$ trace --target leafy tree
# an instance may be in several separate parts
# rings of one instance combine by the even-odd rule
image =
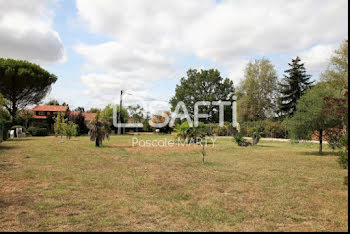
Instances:
[[[339,120],[339,126],[338,126],[327,131],[327,135],[329,140],[330,145],[334,148],[337,147],[342,150],[338,161],[340,165],[347,169],[348,167],[348,92],[346,92],[342,98],[336,98],[328,97],[324,98],[325,105],[324,112],[327,115]]]
[[[47,94],[50,90],[52,85],[57,81],[57,77],[43,69],[39,66],[26,61],[22,61],[10,59],[4,59],[0,58],[0,91],[7,102],[5,106],[11,115],[14,121],[18,110],[23,109],[27,106],[36,104],[40,102]]]
[[[101,110],[97,108],[91,108],[91,109],[86,112],[89,113],[96,113],[101,112]]]
[[[331,58],[330,64],[328,68],[321,76],[321,80],[326,82],[328,83],[333,87],[340,90],[348,90],[348,40],[345,40],[341,45],[339,49],[336,50],[334,55]]]
[[[277,82],[278,78],[277,76],[277,72],[271,62],[267,59],[263,58],[263,59],[249,62],[245,70],[245,78],[241,83],[238,89],[238,115],[239,120],[248,121],[254,121],[266,119],[274,114],[276,106]]]
[[[190,69],[187,73],[187,77],[181,78],[181,84],[176,86],[175,95],[170,101],[172,108],[173,112],[179,102],[184,102],[184,103],[188,109],[189,115],[194,116],[194,107],[196,102],[205,101],[209,101],[209,102],[222,100],[223,101],[232,101],[235,93],[234,84],[230,79],[226,78],[227,79],[222,78],[219,71],[213,69],[207,70],[203,70],[199,71],[195,69],[194,70]],[[208,122],[219,122],[218,107],[210,105],[209,107],[201,107],[200,110],[201,113],[208,113],[210,116]],[[225,115],[231,115],[224,118],[229,118],[232,114],[231,107],[226,107]]]
[[[78,112],[84,113],[85,112],[85,108],[83,107],[79,107],[74,110],[76,111],[80,111]]]
[[[144,119],[143,115],[144,109],[139,105],[135,105],[137,106],[129,106],[127,109],[129,117],[129,122],[136,123],[140,123]]]
[[[88,133],[88,129],[85,123],[85,118],[83,114],[83,112],[79,112],[79,114],[77,115],[70,115],[69,117],[69,121],[70,121],[77,125],[79,129],[78,134],[86,134]]]
[[[293,116],[297,109],[296,110],[298,100],[299,100],[312,85],[311,76],[306,73],[306,70],[304,65],[299,57],[293,59],[291,64],[289,62],[290,69],[285,71],[288,75],[284,75],[284,78],[280,84],[279,83],[281,96],[279,99],[280,110],[279,111],[281,115],[286,115]]]
[[[22,110],[20,111],[19,111],[16,117],[16,123],[23,125],[26,130],[29,126],[29,124],[33,116],[33,112],[29,110]]]
[[[61,136],[61,139],[64,134],[65,132],[65,127],[67,120],[65,117],[66,116],[62,113],[58,113],[56,118],[55,120],[54,129],[56,137],[59,136]]]
[[[69,123],[64,123],[63,126],[63,130],[64,134],[67,138],[69,140],[74,136],[78,136],[79,129],[78,125],[75,124],[71,121],[67,122]]]
[[[113,118],[114,106],[112,104],[108,104],[100,113],[100,118],[105,119],[111,119]],[[124,108],[122,108],[122,122],[125,123],[125,119],[126,121],[129,117],[128,110]],[[117,113],[119,113],[119,105],[117,105],[116,110],[117,108]]]
[[[101,143],[107,138],[108,140],[111,132],[110,125],[110,123],[104,119],[101,118],[99,113],[97,113],[97,114],[93,120],[88,124],[90,140],[95,142],[95,146],[98,147],[99,147],[103,144]]]
[[[312,135],[316,132],[318,132],[319,141],[320,145],[319,149],[319,153],[322,154],[323,149],[322,144],[323,142],[324,132],[337,126],[339,127],[340,121],[332,116],[325,114],[324,110],[325,106],[324,99],[326,97],[336,97],[336,91],[329,88],[323,83],[319,83],[313,88],[307,91],[305,95],[301,97],[297,105],[297,110],[292,118],[288,120],[288,123],[290,130],[291,137],[296,140],[310,140]]]
[[[59,106],[60,105],[58,101],[56,100],[52,100],[48,102],[47,101],[46,105],[53,106]]]

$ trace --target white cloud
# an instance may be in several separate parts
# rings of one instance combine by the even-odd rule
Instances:
[[[53,0],[28,0],[24,3],[19,1],[10,1],[0,0],[0,45],[1,57],[27,60],[44,65],[52,64],[65,61],[65,49],[57,32],[52,29],[52,23],[53,13],[48,9],[48,4],[53,3]]]
[[[305,63],[305,66],[309,72],[320,72],[326,70],[327,67],[330,61],[331,56],[339,45],[337,44],[330,44],[328,45],[319,45],[315,46],[308,50],[303,52],[300,56],[301,58]]]
[[[101,0],[76,0],[79,17],[85,22],[90,31],[106,35],[113,38],[111,42],[94,45],[79,45],[75,48],[77,52],[85,57],[87,61],[86,67],[93,72],[102,71],[107,73],[111,80],[117,80],[122,84],[135,84],[166,78],[173,78],[184,71],[175,72],[173,67],[174,59],[179,58],[183,55],[196,57],[210,62],[215,66],[226,69],[225,73],[237,83],[243,76],[247,58],[257,56],[261,57],[278,54],[292,54],[297,51],[305,51],[303,55],[309,69],[316,70],[322,68],[329,51],[328,45],[332,45],[346,38],[348,33],[348,2],[344,0],[308,0],[283,1],[267,0],[258,1],[252,0],[223,0],[219,2],[214,0],[135,0],[131,1]],[[85,83],[91,93],[90,89],[105,85],[97,81],[90,86]],[[312,51],[306,51],[313,46]]]

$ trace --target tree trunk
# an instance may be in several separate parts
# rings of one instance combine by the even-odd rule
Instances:
[[[323,152],[323,129],[320,129],[319,132],[319,144],[320,142],[319,149],[319,153],[322,154]]]
[[[96,138],[96,147],[100,147],[100,143],[98,138]]]

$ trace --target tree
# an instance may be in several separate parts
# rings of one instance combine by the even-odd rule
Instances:
[[[16,117],[16,123],[20,124],[26,128],[26,130],[29,126],[29,123],[31,120],[33,116],[33,112],[29,110],[22,110],[20,111],[19,111]]]
[[[111,132],[110,125],[110,123],[109,122],[101,118],[99,113],[97,113],[97,114],[93,120],[88,124],[90,140],[95,142],[95,146],[98,147],[99,147],[103,144],[101,143],[107,138],[108,140]]]
[[[144,109],[139,105],[135,105],[137,106],[129,106],[127,109],[129,117],[129,121],[133,123],[138,123],[142,122],[144,118],[144,113],[143,115]]]
[[[256,121],[265,119],[269,117],[273,116],[276,107],[277,81],[278,80],[277,73],[272,63],[267,59],[264,58],[262,59],[249,62],[245,69],[245,78],[241,83],[238,89],[238,106],[239,120],[248,121]]]
[[[85,112],[85,108],[83,107],[78,107],[74,110],[76,111],[80,111],[78,112],[84,113]]]
[[[306,94],[301,97],[297,105],[297,110],[292,118],[288,120],[289,130],[292,138],[296,140],[310,140],[312,135],[316,132],[318,132],[319,142],[320,144],[319,149],[319,153],[322,154],[323,148],[322,146],[323,142],[324,132],[337,126],[339,127],[340,121],[332,116],[325,114],[324,110],[325,106],[324,99],[326,97],[336,97],[336,91],[330,88],[323,83],[319,83],[313,88],[307,91]]]
[[[103,119],[112,119],[113,117],[114,110],[114,106],[112,104],[108,104],[100,113],[100,117]],[[128,110],[124,108],[122,108],[122,122],[123,122],[129,118]],[[119,105],[116,106],[117,113],[119,113]]]
[[[91,108],[91,109],[86,112],[89,113],[96,113],[101,112],[101,110],[97,108]]]
[[[214,69],[197,71],[196,69],[190,69],[187,73],[187,77],[181,78],[181,84],[176,86],[175,95],[170,101],[172,108],[173,112],[179,102],[184,102],[184,103],[188,109],[189,115],[194,116],[194,107],[196,102],[205,101],[232,101],[235,93],[234,84],[230,79],[226,78],[227,79],[222,78],[219,71]],[[218,107],[210,105],[209,107],[204,107],[200,108],[200,112],[209,114],[210,116],[207,122],[219,122]],[[232,115],[232,111],[226,111],[227,115]],[[231,110],[231,107],[226,107],[225,110]]]
[[[70,121],[77,125],[79,128],[78,134],[86,134],[88,133],[88,129],[85,123],[85,115],[84,117],[83,112],[79,112],[79,114],[77,115],[69,115],[69,121]]]
[[[74,136],[78,136],[79,129],[78,125],[75,124],[71,121],[67,122],[69,123],[64,123],[63,126],[63,130],[64,134],[67,138],[69,140]]]
[[[11,59],[4,59],[0,58],[0,91],[7,102],[5,106],[11,115],[14,121],[18,110],[23,109],[27,106],[36,104],[40,102],[47,94],[50,90],[52,85],[57,81],[57,77],[43,69],[39,66],[26,61],[15,60]]]
[[[330,64],[328,68],[321,76],[321,80],[328,83],[333,87],[343,91],[344,90],[348,90],[348,40],[345,40],[341,45],[339,49],[336,50],[334,55],[331,57]]]
[[[56,100],[52,100],[48,102],[47,101],[46,105],[53,106],[59,106],[60,105],[58,101]]]
[[[328,137],[330,145],[334,148],[339,147],[342,151],[338,161],[340,165],[347,169],[348,167],[348,92],[346,91],[343,98],[339,98],[325,97],[324,100],[325,105],[324,112],[327,115],[332,116],[332,118],[339,120],[340,125],[334,128],[327,132]]]
[[[279,103],[280,109],[279,111],[281,115],[286,115],[293,116],[297,109],[296,110],[298,100],[299,100],[312,85],[311,76],[306,73],[306,70],[304,65],[299,57],[293,59],[291,64],[289,62],[290,69],[285,71],[288,75],[284,75],[284,78],[280,84],[279,83],[281,96],[279,99]]]
[[[196,143],[202,146],[202,152],[201,150],[202,156],[202,162],[204,165],[205,161],[205,154],[206,156],[205,147],[206,143],[203,142],[203,140],[212,135],[209,128],[203,123],[200,122],[197,127],[193,126],[191,127],[187,121],[185,122],[184,122],[176,128],[177,133],[177,137],[186,141],[186,143]]]
[[[67,120],[65,117],[66,116],[62,113],[58,113],[56,118],[55,119],[54,129],[56,137],[59,136],[61,136],[61,139],[64,134],[65,128],[65,127]]]

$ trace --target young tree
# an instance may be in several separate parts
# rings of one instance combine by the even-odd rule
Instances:
[[[208,70],[203,70],[199,71],[190,69],[187,73],[187,77],[181,78],[181,84],[176,86],[175,95],[170,101],[172,108],[173,112],[179,102],[184,102],[188,109],[189,115],[193,116],[195,103],[201,101],[209,101],[209,102],[222,100],[223,101],[233,101],[233,99],[235,92],[233,81],[227,78],[226,79],[222,78],[220,72],[217,70],[212,69]],[[200,111],[203,113],[208,113],[210,116],[208,122],[219,122],[218,107],[209,105],[209,107],[202,107]],[[232,115],[232,111],[224,112]],[[224,109],[228,109],[232,109],[228,107]]]
[[[63,124],[63,130],[64,134],[67,138],[69,140],[74,136],[78,136],[78,133],[79,129],[78,125],[74,124],[74,123],[70,121],[67,123]]]
[[[53,106],[59,106],[60,105],[58,101],[56,100],[52,100],[48,102],[47,101],[46,105]]]
[[[0,91],[7,102],[5,106],[11,115],[14,121],[18,110],[23,109],[27,106],[36,104],[40,102],[47,94],[50,90],[52,85],[57,81],[57,77],[43,69],[39,66],[26,61],[22,61],[10,59],[4,59],[0,58]]]
[[[104,119],[101,118],[99,113],[97,113],[97,114],[93,120],[88,124],[90,140],[95,142],[95,146],[98,147],[99,147],[103,144],[101,143],[107,138],[108,140],[111,132],[110,125],[110,123]]]
[[[279,111],[281,115],[293,116],[297,109],[297,102],[312,85],[311,76],[306,73],[306,70],[304,65],[299,57],[293,59],[291,64],[289,62],[290,69],[284,72],[288,74],[283,76],[285,77],[280,84],[279,83],[281,96],[279,99],[280,110]]]
[[[66,119],[64,114],[62,113],[58,113],[56,118],[55,119],[54,129],[56,137],[59,136],[61,136],[61,139],[64,134],[65,132],[66,122],[67,124],[67,119]]]
[[[267,59],[263,58],[263,59],[249,62],[245,70],[245,78],[241,83],[238,89],[238,99],[239,119],[246,121],[250,120],[251,121],[263,120],[273,115],[275,111],[276,106],[277,82],[278,78],[277,73],[272,63]]]
[[[340,90],[348,90],[348,40],[345,40],[341,45],[339,49],[335,51],[335,53],[331,58],[330,64],[328,68],[321,76],[321,80],[326,82],[328,83],[333,87]]]
[[[313,133],[318,132],[319,142],[320,144],[319,149],[319,153],[322,154],[323,150],[322,144],[323,142],[324,132],[337,126],[339,126],[340,122],[338,119],[333,116],[327,115],[324,111],[325,107],[324,98],[327,97],[336,97],[336,91],[329,88],[324,83],[320,83],[313,88],[308,91],[305,95],[301,97],[297,105],[297,110],[292,118],[288,120],[289,129],[292,138],[296,140],[310,140]]]

